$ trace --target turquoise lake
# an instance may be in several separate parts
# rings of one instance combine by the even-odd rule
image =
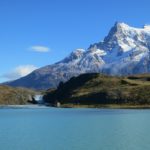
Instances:
[[[35,109],[27,108],[15,109],[9,108],[0,109],[0,150],[150,150],[150,110],[143,110],[105,109],[68,109],[46,108],[33,108]]]

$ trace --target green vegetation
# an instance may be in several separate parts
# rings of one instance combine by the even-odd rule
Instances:
[[[0,88],[0,105],[19,105],[28,104],[26,103],[30,100],[32,100],[32,96],[35,94],[35,91],[23,88],[14,88],[7,86],[5,86],[1,85]]]
[[[84,74],[77,77],[75,77],[71,78],[68,82],[64,83],[61,82],[56,90],[48,91],[46,93],[44,97],[44,98],[47,103],[54,104],[57,102],[61,103],[63,107],[73,107],[72,105],[76,106],[76,107],[80,106],[84,106],[99,107],[103,107],[107,105],[109,107],[116,106],[116,105],[120,107],[124,106],[125,108],[130,106],[137,107],[140,105],[149,108],[150,106],[150,75],[147,74],[130,76],[126,77],[117,77],[98,74]]]

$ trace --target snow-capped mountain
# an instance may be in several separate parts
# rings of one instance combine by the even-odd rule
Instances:
[[[78,75],[84,73],[100,72],[113,75],[126,75],[133,74],[150,72],[150,26],[145,26],[142,28],[137,28],[131,27],[124,23],[115,23],[115,24],[110,31],[108,35],[104,39],[104,40],[98,43],[93,44],[86,50],[82,49],[78,49],[74,51],[67,57],[61,61],[51,65],[41,68],[22,78],[9,83],[9,85],[16,86],[20,86],[39,89],[46,89],[52,87],[56,87],[60,81],[66,81],[70,78]]]

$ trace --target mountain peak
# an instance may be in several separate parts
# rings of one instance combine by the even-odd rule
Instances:
[[[113,37],[116,33],[120,32],[119,33],[123,31],[124,30],[126,30],[130,27],[128,25],[122,22],[116,22],[112,28],[111,29],[109,33],[105,40],[107,40],[107,37],[110,39],[110,37]]]
[[[71,54],[71,56],[76,57],[80,57],[82,55],[84,55],[82,54],[86,51],[83,49],[78,49],[74,50]]]
[[[20,86],[33,88],[40,89],[45,89],[51,87],[57,87],[60,81],[66,81],[72,77],[85,73],[92,73],[99,72],[112,75],[124,75],[150,72],[150,52],[149,54],[150,48],[150,25],[146,25],[142,28],[138,28],[132,27],[122,22],[116,22],[114,26],[113,26],[108,34],[103,41],[96,43],[92,44],[87,50],[81,49],[77,49],[72,52],[69,56],[58,62],[54,64],[38,69],[38,73],[34,72],[27,76],[7,84],[14,86]]]
[[[112,28],[111,29],[111,33],[113,30],[113,33],[125,31],[123,30],[129,30],[130,26],[127,24],[123,22],[116,22]]]
[[[81,58],[83,55],[85,51],[84,49],[77,49],[73,51],[73,53],[72,51],[70,55],[63,60],[64,63],[72,63],[72,62],[77,60]]]
[[[118,29],[122,28],[120,29],[127,28],[130,26],[123,22],[116,22],[114,26],[114,27]]]
[[[105,49],[110,50],[115,47],[119,45],[118,42],[119,41],[125,36],[127,30],[128,32],[129,28],[131,27],[126,24],[122,22],[116,22],[115,24],[111,29],[108,35],[104,38],[105,48]]]
[[[81,53],[85,52],[85,50],[81,48],[77,48],[79,49],[74,50],[73,53]]]

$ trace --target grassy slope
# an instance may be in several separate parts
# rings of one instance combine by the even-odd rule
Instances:
[[[29,95],[32,95],[30,96],[34,95],[35,92],[34,91],[22,88],[14,88],[7,86],[0,86],[0,105],[15,105],[26,104],[29,99]]]
[[[72,78],[67,82],[63,84],[61,83],[58,88],[57,90],[54,90],[50,92],[47,92],[45,96],[45,100],[50,103],[55,103],[53,102],[58,101],[67,106],[67,104],[71,104],[94,105],[110,104],[114,104],[137,105],[149,105],[150,103],[150,75],[146,74],[133,76],[125,77],[115,77],[97,74],[86,74],[82,75],[78,76],[80,77]]]

